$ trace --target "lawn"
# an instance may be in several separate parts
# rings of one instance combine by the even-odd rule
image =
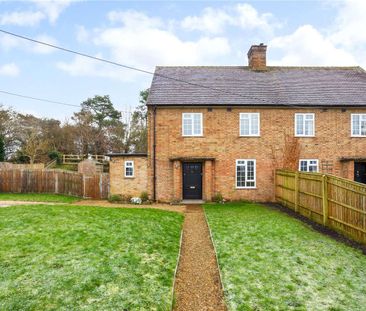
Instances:
[[[173,276],[179,248],[179,242],[183,216],[178,213],[145,209],[126,209],[74,206],[51,206],[34,205],[0,208],[0,310],[170,310]]]
[[[309,226],[278,211],[256,204],[245,203],[233,204],[222,205],[206,204],[205,209],[217,251],[219,263],[222,274],[226,300],[230,310],[366,310],[366,257],[361,252],[314,231]]]
[[[82,200],[81,199],[77,197],[58,194],[48,194],[26,193],[0,193],[0,201],[16,201],[49,202],[70,203],[72,203],[78,201]]]

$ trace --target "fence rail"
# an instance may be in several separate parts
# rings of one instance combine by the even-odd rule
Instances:
[[[109,174],[99,174],[88,176],[75,172],[71,172],[59,170],[0,170],[0,192],[21,193],[49,193],[62,194],[83,197],[83,198],[102,199],[108,198],[109,192]]]
[[[366,244],[366,185],[355,182],[342,178],[326,174],[314,173],[296,172],[284,170],[276,170],[276,200],[283,205],[313,220],[339,232],[358,242]]]
[[[73,164],[75,165],[84,160],[89,158],[97,161],[104,164],[107,163],[108,163],[109,159],[110,158],[104,155],[86,155],[88,154],[83,155],[65,154],[62,157],[62,163],[65,164]]]

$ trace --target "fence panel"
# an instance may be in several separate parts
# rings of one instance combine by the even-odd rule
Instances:
[[[13,169],[9,170],[0,170],[0,192],[19,193],[49,193],[62,194],[97,199],[106,199],[109,195],[109,174],[99,174],[91,176],[85,176],[81,173],[58,170],[26,170]]]
[[[276,171],[276,199],[283,205],[290,208],[295,210],[295,189],[296,179],[295,181],[296,176],[294,172],[282,170],[278,171],[280,170]]]
[[[322,198],[322,175],[317,173],[298,173],[299,185],[298,184],[299,206],[299,213],[317,222],[322,223],[323,219]]]
[[[294,172],[283,170],[276,170],[276,200],[280,203],[315,221],[331,228],[349,237],[354,240],[362,243],[366,243],[366,185],[342,178],[326,174],[298,172]]]

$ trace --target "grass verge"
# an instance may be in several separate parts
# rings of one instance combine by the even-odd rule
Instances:
[[[0,209],[0,305],[1,310],[134,310],[170,310],[172,281],[179,247],[179,241],[183,216],[177,213],[144,209],[115,209],[79,206],[17,206]]]
[[[366,257],[360,251],[338,242],[313,230],[307,225],[284,214],[258,204],[242,203],[204,205],[218,255],[218,259],[222,275],[226,299],[230,310],[366,310]]]
[[[40,202],[50,202],[67,203],[71,203],[82,200],[80,198],[76,197],[58,194],[43,194],[33,193],[0,193],[0,201],[19,201]]]

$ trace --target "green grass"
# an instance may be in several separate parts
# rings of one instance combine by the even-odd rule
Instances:
[[[307,225],[282,213],[257,204],[241,203],[242,204],[206,205],[205,208],[215,245],[217,249],[219,263],[222,274],[225,294],[230,310],[366,310],[366,257],[361,252],[314,231]]]
[[[58,194],[47,194],[27,193],[0,193],[0,201],[19,201],[40,202],[50,202],[67,203],[71,203],[82,200],[80,198],[76,197]]]
[[[183,216],[178,213],[144,209],[122,209],[70,206],[33,206],[0,207],[0,310],[169,310],[170,306],[173,275],[176,264]]]

